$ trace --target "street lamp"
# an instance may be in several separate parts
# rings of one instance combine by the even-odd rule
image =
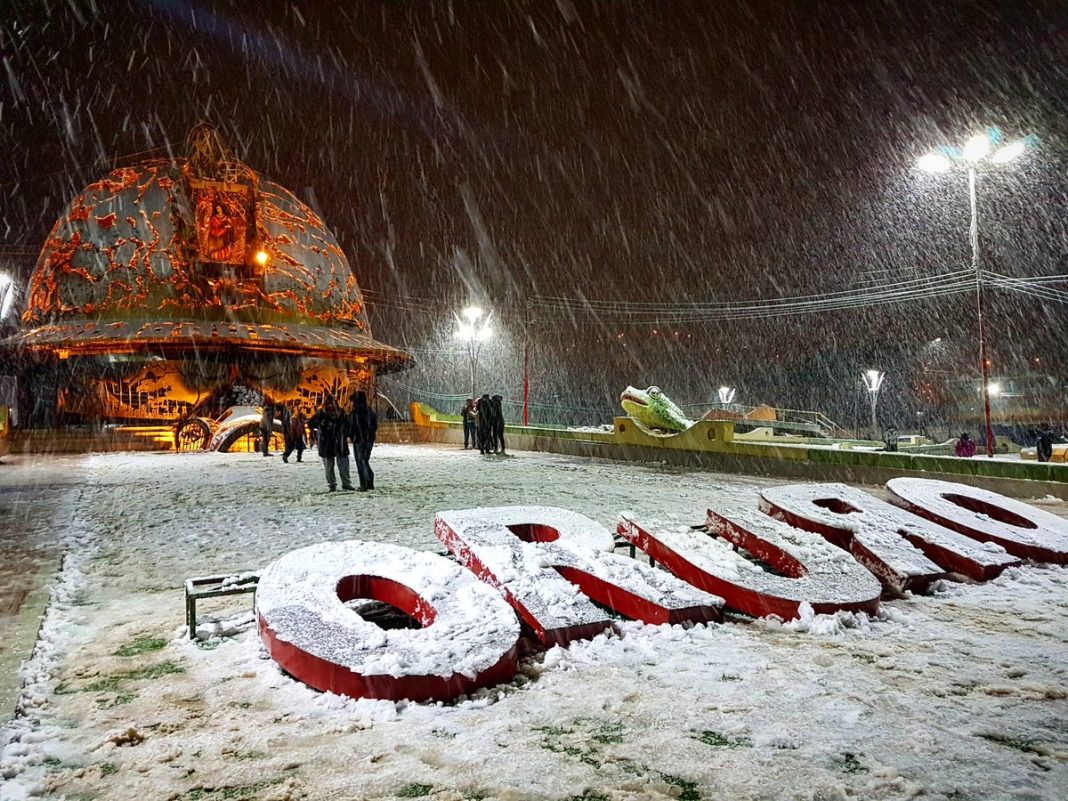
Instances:
[[[718,397],[721,404],[726,407],[734,401],[736,394],[736,389],[728,386],[722,386],[718,388]]]
[[[871,410],[871,419],[873,434],[874,437],[878,437],[878,426],[877,422],[876,411],[879,393],[885,377],[885,373],[878,370],[866,370],[863,374],[863,379],[869,395]]]
[[[935,173],[945,172],[962,163],[967,170],[970,202],[970,239],[972,247],[972,264],[975,277],[981,374],[987,449],[987,456],[993,458],[994,446],[990,406],[989,366],[986,354],[986,344],[983,313],[983,286],[978,247],[978,227],[976,197],[976,179],[978,166],[1007,164],[1025,153],[1029,146],[1033,146],[1034,138],[1028,137],[1002,145],[1000,130],[991,127],[986,133],[977,134],[968,139],[963,148],[943,148],[938,151],[926,154],[918,160],[917,166],[922,170]]]
[[[471,306],[462,310],[461,314],[455,316],[458,326],[454,336],[467,345],[470,367],[471,391],[471,397],[477,397],[477,363],[481,345],[492,336],[492,330],[490,326],[491,312],[485,315],[483,320],[483,310],[478,307]]]

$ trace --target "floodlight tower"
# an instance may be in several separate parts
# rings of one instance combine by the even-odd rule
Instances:
[[[454,336],[467,345],[470,366],[471,398],[477,398],[477,365],[479,354],[482,344],[491,338],[493,332],[490,323],[492,312],[487,313],[483,319],[483,309],[473,306],[468,306],[456,317],[458,326]]]
[[[885,373],[878,370],[871,369],[864,371],[863,376],[864,382],[869,395],[871,410],[871,420],[873,432],[873,436],[878,437],[878,427],[876,411],[879,394],[885,377]]]
[[[962,167],[967,172],[970,204],[970,236],[976,291],[980,361],[987,453],[992,458],[994,454],[994,443],[990,407],[989,361],[987,357],[983,310],[983,285],[979,254],[978,224],[976,194],[977,169],[981,167],[1004,165],[1014,161],[1025,153],[1034,143],[1034,137],[1030,136],[1002,145],[1000,130],[991,127],[987,132],[973,135],[962,148],[948,147],[927,154],[919,159],[917,166],[926,172],[939,173]]]

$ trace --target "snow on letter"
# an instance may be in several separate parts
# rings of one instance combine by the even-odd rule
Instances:
[[[948,577],[949,572],[963,573],[978,580],[987,580],[999,574],[1005,567],[1019,562],[993,543],[980,543],[894,506],[853,487],[833,483],[793,485],[762,490],[760,506],[763,511],[788,523],[820,534],[836,545],[849,551],[885,584],[896,589],[922,590],[935,580]]]
[[[475,579],[466,569],[439,555],[390,544],[355,540],[318,544],[290,552],[269,565],[260,578],[255,601],[260,635],[272,657],[289,673],[313,688],[358,698],[446,700],[482,687],[508,681],[515,675],[520,628],[516,616],[496,591]],[[396,606],[423,626],[417,629],[384,630],[344,605],[354,599],[378,600]]]
[[[1068,564],[1068,521],[1049,512],[987,490],[946,481],[914,478],[894,478],[887,483],[891,502],[907,510],[974,539],[995,543],[1017,557],[1059,564]]]
[[[685,525],[659,526],[636,522],[623,516],[617,530],[621,535],[690,584],[723,597],[728,607],[756,617],[774,614],[784,619],[797,618],[801,604],[807,602],[817,614],[832,614],[838,611],[862,611],[873,615],[878,609],[881,586],[878,580],[846,552],[833,546],[817,535],[794,527],[752,509],[738,509],[727,512],[708,511],[707,530],[697,530]],[[770,572],[735,552],[732,545],[742,548],[768,564],[782,575]]]
[[[720,620],[723,600],[695,588],[666,572],[614,553],[612,532],[584,515],[558,508],[535,506],[519,506],[439,512],[435,524],[435,536],[482,580],[499,589],[543,644],[565,644],[571,640],[592,637],[610,627],[611,619],[591,599],[627,617],[650,623]]]

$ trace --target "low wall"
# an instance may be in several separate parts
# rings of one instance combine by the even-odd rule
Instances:
[[[170,451],[174,449],[173,432],[169,429],[146,428],[142,430],[132,429],[106,429],[102,431],[94,431],[70,428],[66,429],[50,429],[18,430],[11,433],[9,444],[11,453],[16,454],[34,453],[39,454],[71,454],[97,452],[146,451]]]
[[[733,438],[733,424],[729,421],[701,421],[678,435],[663,437],[651,435],[634,425],[628,417],[616,418],[613,431],[599,432],[506,425],[506,441],[508,449],[542,451],[574,456],[661,463],[735,473],[878,485],[894,477],[907,476],[955,481],[989,489],[1011,497],[1030,498],[1051,496],[1068,501],[1068,465],[913,454],[843,450],[795,445],[777,445],[741,442]],[[461,422],[440,416],[431,408],[413,403],[412,412],[413,425],[425,431],[417,441],[463,445]]]

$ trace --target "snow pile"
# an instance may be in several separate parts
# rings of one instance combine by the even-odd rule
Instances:
[[[53,601],[42,649],[51,649],[37,729],[20,743],[29,766],[13,777],[0,776],[0,798],[137,799],[300,798],[567,799],[850,799],[881,801],[1017,798],[1063,801],[1068,779],[1065,726],[1068,567],[1022,564],[983,584],[943,583],[949,591],[884,600],[877,616],[803,614],[796,622],[732,617],[730,624],[649,625],[617,620],[613,631],[525,657],[515,678],[450,704],[358,700],[315,691],[283,672],[250,630],[202,642],[182,637],[180,580],[193,572],[221,575],[327,539],[362,538],[438,551],[432,527],[436,511],[463,505],[501,506],[526,500],[566,507],[608,524],[624,508],[634,520],[692,521],[705,510],[755,506],[758,489],[786,482],[695,470],[521,452],[507,462],[488,462],[458,447],[383,445],[374,449],[377,494],[323,496],[319,463],[285,465],[254,454],[110,454],[90,459],[43,458],[34,479],[47,503],[64,507],[69,484],[81,487],[73,531],[93,532],[97,546],[83,552],[71,545],[61,582],[83,570],[85,584],[62,603]],[[66,520],[16,518],[20,543],[53,542]],[[0,505],[31,471],[18,464],[0,470]],[[250,595],[205,602],[201,615],[249,608]],[[115,654],[143,637],[168,640],[159,650],[127,657]],[[1068,504],[1050,501],[1046,510],[1068,517]]]
[[[290,552],[272,563],[261,575],[256,598],[257,613],[276,638],[318,658],[361,675],[449,677],[458,673],[470,679],[499,663],[503,656],[514,648],[519,636],[519,625],[513,613],[496,592],[456,564],[438,555],[384,543],[351,540],[310,546]],[[345,606],[337,591],[343,579],[362,576],[381,578],[409,588],[427,607],[427,617],[433,621],[419,629],[383,630]]]

